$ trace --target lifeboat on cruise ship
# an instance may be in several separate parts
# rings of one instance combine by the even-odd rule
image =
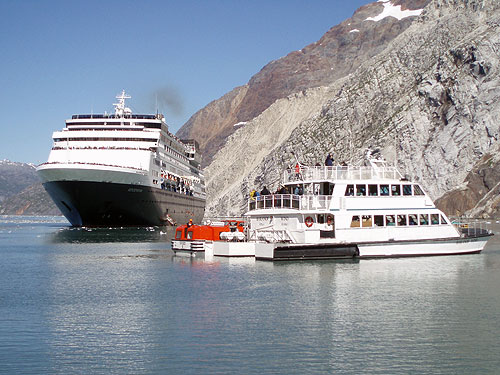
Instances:
[[[176,227],[175,237],[172,241],[172,250],[175,252],[201,252],[205,251],[207,244],[211,243],[214,241],[243,241],[245,238],[245,233],[246,223],[242,220],[229,220],[216,221],[201,225],[196,225],[190,223]]]

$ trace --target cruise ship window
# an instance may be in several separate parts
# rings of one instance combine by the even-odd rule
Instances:
[[[429,221],[428,214],[421,214],[419,215],[420,221],[420,225],[429,225]]]
[[[408,221],[409,225],[418,225],[417,215],[415,214],[409,214],[408,217]]]
[[[351,227],[360,227],[360,217],[358,216],[353,216],[352,219],[351,223]]]
[[[371,196],[378,196],[378,185],[368,185],[368,195]]]
[[[397,215],[397,225],[400,226],[406,226],[407,224],[407,220],[406,215]]]
[[[424,195],[424,193],[420,186],[418,185],[414,185],[414,195]]]
[[[386,226],[395,226],[395,219],[394,215],[386,215]]]
[[[356,195],[359,196],[366,196],[366,185],[356,185]]]
[[[374,225],[377,226],[384,226],[384,219],[383,215],[374,215]]]
[[[439,223],[439,214],[431,214],[431,224],[434,225],[438,225]]]
[[[394,196],[398,196],[402,195],[400,193],[400,187],[401,189],[400,185],[391,185],[391,195]]]
[[[439,216],[441,217],[441,224],[448,224],[448,223],[444,216],[443,215]]]
[[[354,196],[354,185],[347,185],[346,189],[345,196]]]
[[[371,227],[372,225],[372,220],[371,215],[363,215],[362,218],[362,227]]]
[[[403,195],[406,196],[411,196],[412,194],[412,186],[410,185],[403,185]]]
[[[380,185],[380,196],[389,196],[389,185]]]

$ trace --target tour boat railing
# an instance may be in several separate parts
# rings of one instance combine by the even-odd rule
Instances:
[[[452,221],[452,223],[456,226],[463,237],[471,237],[486,236],[491,235],[492,231],[488,229],[488,225],[485,221],[477,220],[470,220],[460,218]]]
[[[270,228],[272,229],[264,230],[261,229],[257,230],[252,229],[248,231],[247,237],[249,241],[262,241],[270,243],[291,243],[295,242],[288,230],[277,230]]]
[[[402,176],[395,166],[386,166],[380,167],[376,166],[316,166],[312,167],[306,166],[301,166],[285,170],[284,175],[284,183],[290,182],[331,180],[354,180],[377,179],[401,179]]]
[[[259,209],[285,209],[308,210],[324,210],[329,208],[332,196],[327,195],[305,195],[283,194],[275,194],[271,195],[267,195],[255,197],[248,200],[248,211]]]

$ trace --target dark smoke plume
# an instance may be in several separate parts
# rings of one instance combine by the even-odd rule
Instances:
[[[152,96],[152,103],[154,110],[164,114],[167,116],[168,113],[175,116],[179,116],[184,114],[184,102],[182,97],[177,89],[173,87],[167,86],[153,91]]]

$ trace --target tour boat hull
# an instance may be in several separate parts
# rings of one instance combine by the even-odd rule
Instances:
[[[483,250],[487,242],[492,235],[490,234],[482,234],[477,236],[443,239],[431,239],[415,241],[392,241],[376,243],[361,243],[357,245],[359,250],[359,258],[365,258],[392,257],[405,257],[443,255],[453,255],[478,253]]]
[[[352,243],[295,244],[275,244],[257,249],[255,256],[259,260],[298,260],[366,258],[409,257],[447,255],[472,254],[481,252],[492,234],[481,234],[481,235],[462,238],[432,239],[413,241],[398,241],[376,242]]]

